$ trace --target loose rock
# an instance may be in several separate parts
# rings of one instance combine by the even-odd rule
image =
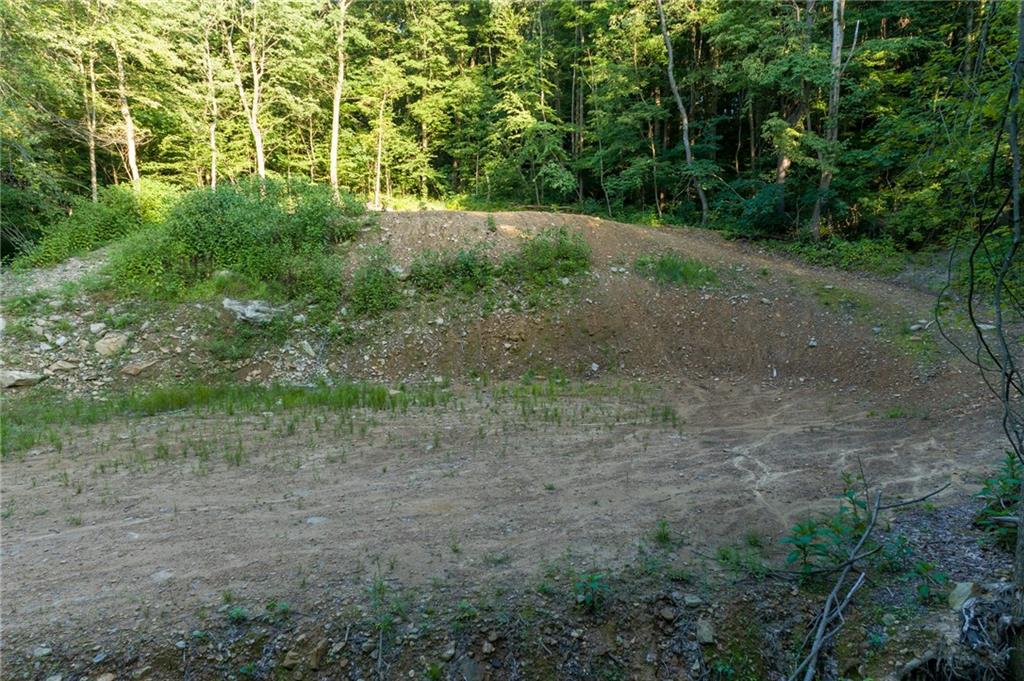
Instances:
[[[121,351],[127,343],[128,339],[127,334],[113,332],[107,334],[94,344],[94,348],[99,355],[107,357],[114,355]]]
[[[3,388],[26,387],[34,385],[40,382],[44,377],[43,375],[20,370],[12,370],[4,369],[0,371],[0,384]]]

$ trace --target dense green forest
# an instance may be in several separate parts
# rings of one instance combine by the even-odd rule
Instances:
[[[1010,1],[680,0],[398,0],[387,2],[348,0],[72,0],[51,3],[14,0],[2,4],[3,60],[0,75],[4,247],[7,255],[23,249],[77,203],[103,198],[105,184],[197,187],[236,182],[251,174],[320,181],[367,200],[371,207],[405,207],[437,202],[460,206],[559,205],[642,220],[709,225],[747,236],[878,238],[899,248],[917,249],[939,243],[967,223],[965,207],[976,201],[1005,105],[1016,40],[1016,3]]]

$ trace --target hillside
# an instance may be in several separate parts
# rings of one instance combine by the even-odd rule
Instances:
[[[350,273],[373,245],[387,245],[404,286],[397,309],[367,319],[340,312],[329,327],[308,321],[316,311],[272,304],[278,322],[266,326],[237,319],[218,296],[173,303],[145,302],[73,281],[101,268],[104,252],[50,270],[4,273],[4,367],[44,376],[37,385],[7,390],[4,476],[4,640],[22,677],[79,676],[130,669],[147,678],[173,678],[187,668],[205,678],[286,670],[299,679],[377,673],[388,679],[437,665],[453,678],[533,678],[515,670],[521,662],[551,666],[552,678],[591,678],[599,667],[660,678],[737,661],[731,636],[745,598],[763,599],[765,627],[781,626],[771,595],[755,581],[736,586],[721,576],[731,563],[706,557],[739,550],[732,567],[779,559],[778,539],[812,512],[833,508],[845,472],[863,471],[892,498],[915,498],[949,482],[934,516],[894,524],[932,523],[946,546],[914,546],[956,581],[990,582],[1005,574],[1009,554],[973,545],[970,498],[1002,437],[973,373],[942,341],[930,319],[934,296],[890,280],[803,265],[703,230],[647,228],[576,215],[540,213],[388,212],[341,257]],[[540,289],[494,288],[469,294],[420,292],[405,278],[422,252],[484,249],[495,260],[551,227],[581,234],[591,250],[589,270]],[[570,607],[579,575],[612,574],[617,630],[592,612]],[[660,282],[643,261],[670,252],[689,268]],[[894,643],[871,669],[911,662]],[[886,634],[919,652],[925,645],[897,626]],[[560,654],[529,649],[534,625]],[[529,600],[555,618],[522,621]],[[696,634],[698,622],[715,624],[717,645]],[[866,610],[856,615],[866,628],[880,626]],[[908,609],[911,622],[942,616]],[[763,651],[769,635],[743,644]],[[843,646],[863,652],[863,636]]]

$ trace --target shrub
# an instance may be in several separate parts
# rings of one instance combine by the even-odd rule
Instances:
[[[87,252],[162,221],[178,196],[178,190],[171,185],[155,180],[142,180],[138,194],[128,185],[113,185],[101,188],[96,203],[85,197],[78,197],[73,201],[69,214],[61,220],[43,229],[41,238],[19,261],[19,265],[38,266],[55,264],[75,255]]]
[[[903,268],[908,254],[889,238],[873,239],[861,239],[850,241],[836,237],[817,242],[807,240],[786,243],[782,242],[773,242],[777,248],[813,264],[836,267],[848,270],[860,270],[886,274],[891,274],[899,271]]]
[[[19,260],[19,264],[38,266],[55,264],[75,255],[89,251],[139,229],[143,225],[138,199],[130,188],[120,185],[101,188],[97,202],[93,203],[87,198],[76,198],[73,202],[67,217],[43,230],[43,235],[33,248]]]
[[[596,613],[603,607],[610,594],[610,587],[604,573],[600,572],[581,573],[577,578],[574,585],[575,600],[578,606],[591,613]]]
[[[1013,452],[1007,452],[1002,465],[995,475],[985,480],[982,490],[977,494],[986,504],[979,513],[976,520],[977,525],[992,532],[997,543],[1009,549],[1015,545],[1018,527],[1013,523],[1005,523],[1004,518],[1014,518],[1021,500],[1020,494],[1021,478],[1024,473],[1024,469]]]
[[[186,193],[167,214],[162,227],[143,237],[128,241],[112,261],[111,272],[115,284],[119,289],[166,297],[210,280],[211,276],[227,269],[236,283],[246,281],[281,291],[290,296],[327,304],[337,300],[341,290],[341,266],[330,258],[331,247],[358,234],[362,210],[349,197],[336,204],[328,188],[304,182],[287,184],[270,180],[221,186],[216,190],[200,189]]]
[[[506,277],[512,275],[521,277],[529,283],[548,285],[555,283],[559,278],[572,276],[589,270],[591,252],[590,248],[581,235],[566,228],[560,227],[544,230],[523,244],[517,255],[505,261],[503,268]]]
[[[357,269],[354,274],[349,296],[350,305],[354,314],[372,316],[397,307],[400,301],[399,281],[391,269],[391,259],[383,249],[375,249]]]
[[[176,298],[184,288],[187,273],[184,264],[187,258],[184,248],[162,228],[153,228],[133,235],[126,240],[121,247],[112,254],[109,269],[114,287],[122,292],[162,299]]]
[[[448,282],[446,271],[446,259],[441,253],[431,250],[425,250],[410,264],[409,280],[417,289],[427,292],[432,292],[442,290]]]
[[[463,250],[453,253],[441,253],[434,251],[424,251],[410,266],[409,281],[421,291],[430,292],[438,291],[448,286],[453,286],[461,292],[469,294],[487,288],[493,282],[496,272],[496,267],[483,251],[477,249],[472,250]]]
[[[635,270],[663,285],[709,286],[718,284],[718,277],[715,271],[698,260],[681,256],[670,251],[659,255],[642,255],[637,258],[634,264]]]

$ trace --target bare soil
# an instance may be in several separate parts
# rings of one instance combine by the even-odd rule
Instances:
[[[335,347],[294,377],[332,376],[397,382],[452,377],[455,399],[446,405],[400,413],[302,411],[255,414],[179,413],[76,429],[57,446],[40,447],[3,463],[2,619],[5,656],[30,657],[44,643],[68,661],[161,632],[189,632],[224,606],[225,592],[241,603],[287,602],[300,613],[363,595],[374,573],[414,588],[441,583],[457,591],[538,580],[546,565],[568,556],[580,567],[613,571],[629,564],[659,519],[665,519],[684,542],[670,561],[685,570],[699,553],[755,535],[771,546],[791,523],[832,502],[843,472],[862,469],[891,497],[915,497],[951,480],[953,487],[935,502],[962,500],[999,456],[1001,435],[973,375],[930,331],[910,336],[901,327],[929,314],[930,295],[889,281],[800,265],[696,230],[653,230],[580,216],[527,213],[495,213],[495,232],[482,213],[384,214],[379,237],[405,265],[421,249],[485,244],[499,252],[540,228],[562,225],[581,230],[594,250],[594,272],[561,303],[541,310],[465,314],[466,304],[433,303],[408,307],[390,320],[369,326],[365,345]],[[669,248],[717,267],[724,283],[716,290],[665,288],[620,269],[639,255]],[[160,357],[159,376],[119,377],[113,388],[172,381],[192,350],[161,357],[158,320],[151,326],[134,330],[140,349],[130,360]],[[555,370],[571,379],[551,393],[524,388],[518,378],[529,370],[539,384]],[[283,351],[252,359],[263,380],[276,379]],[[42,657],[27,675],[55,671]],[[36,355],[14,349],[16,360],[31,364]]]

